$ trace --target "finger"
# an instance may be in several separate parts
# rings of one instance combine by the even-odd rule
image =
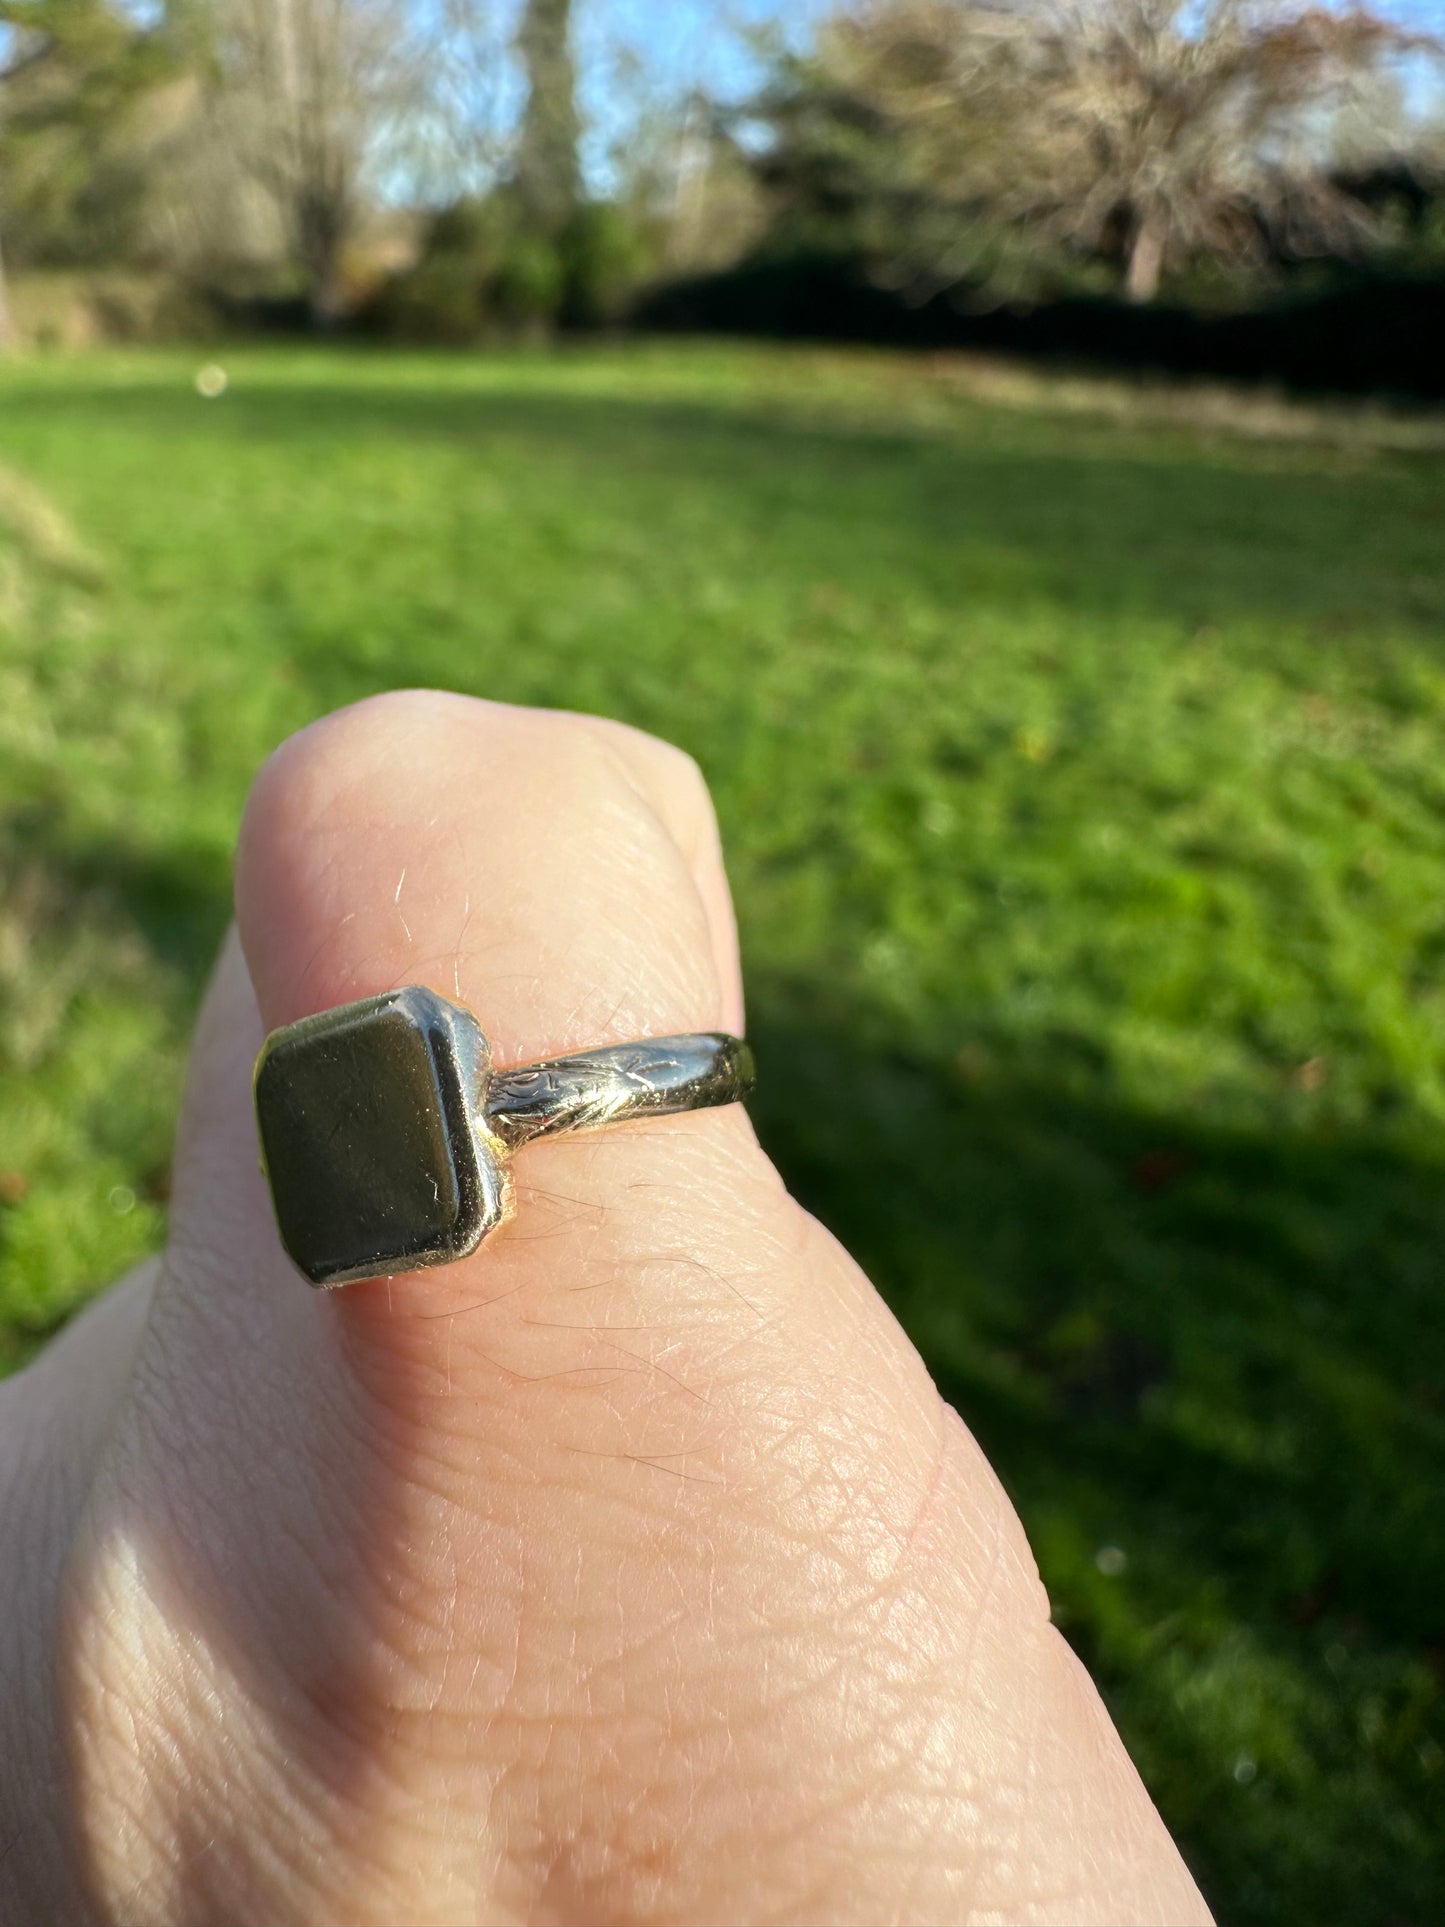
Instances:
[[[421,692],[376,699],[327,718],[290,740],[269,762],[252,789],[238,853],[237,900],[243,942],[267,1028],[340,1001],[393,987],[398,969],[453,996],[484,994],[489,1032],[499,1063],[670,1027],[713,1028],[735,1017],[741,1002],[733,921],[713,819],[697,769],[682,753],[617,724]]]
[[[857,1270],[787,1199],[737,1108],[534,1145],[517,1156],[517,1221],[462,1264],[328,1295],[308,1292],[281,1255],[256,1167],[247,1070],[263,1028],[407,982],[427,983],[475,1011],[503,1065],[574,1047],[727,1023],[738,994],[715,837],[697,833],[697,781],[673,757],[578,720],[418,694],[360,705],[293,739],[257,781],[242,837],[237,906],[250,976],[230,955],[201,1028],[177,1174],[176,1234],[126,1451],[131,1489],[159,1481],[176,1530],[137,1559],[135,1506],[124,1512],[128,1558],[199,1676],[192,1719],[206,1740],[218,1705],[240,1701],[264,1741],[247,1785],[268,1812],[299,1798],[318,1826],[361,1838],[355,1893],[310,1887],[310,1915],[416,1916],[417,1864],[425,1869],[429,1917],[891,1917],[903,1841],[916,1917],[1009,1910],[1024,1862],[1031,1915],[1065,1890],[1071,1919],[1190,1918],[1189,1886],[1106,1723],[1052,1643],[1019,1527],[972,1444],[939,1408],[916,1356]],[[256,1878],[236,1757],[222,1750],[172,1790],[207,1833],[206,1878]]]
[[[976,1629],[995,1585],[1003,1626],[1027,1622],[1031,1656],[1042,1621],[1028,1551],[990,1475],[946,1426],[917,1359],[861,1275],[790,1205],[736,1110],[583,1140],[540,1144],[518,1159],[519,1214],[513,1233],[434,1283],[351,1294],[339,1309],[381,1342],[366,1355],[367,1384],[386,1397],[404,1351],[433,1456],[459,1388],[473,1397],[463,1448],[481,1432],[546,1489],[554,1534],[530,1538],[527,1551],[563,1595],[574,1587],[579,1546],[601,1571],[631,1565],[639,1596],[658,1583],[657,1560],[637,1551],[639,1487],[655,1507],[660,1486],[731,1494],[722,1542],[754,1544],[758,1507],[824,1551],[827,1578],[787,1590],[822,1619],[873,1593],[879,1568],[895,1562],[950,1451],[964,1463],[965,1506],[953,1555],[978,1563],[960,1586],[963,1618]],[[289,745],[256,786],[243,839],[237,901],[265,1022],[419,978],[469,1003],[506,1063],[576,1046],[725,1023],[739,1004],[732,922],[710,811],[693,769],[665,747],[580,720],[418,695],[347,711]],[[734,1610],[758,1611],[789,1562],[776,1541],[768,1558],[733,1560]],[[625,1629],[603,1621],[582,1645],[604,1670]],[[540,1644],[576,1650],[578,1599]],[[1105,1735],[1101,1757],[1118,1754],[1104,1722],[1077,1707],[1065,1720]],[[696,1599],[708,1584],[685,1560],[670,1571]],[[684,1641],[695,1678],[716,1677],[716,1662]]]
[[[65,1777],[52,1701],[53,1677],[49,1658],[59,1611],[62,1573],[100,1452],[114,1423],[149,1302],[156,1266],[153,1260],[139,1267],[79,1315],[24,1373],[0,1386],[0,1574],[4,1574],[0,1641],[0,1842],[0,1921],[85,1918],[86,1907],[65,1836],[55,1827],[56,1792]]]
[[[502,1067],[568,1049],[741,1022],[736,939],[712,814],[694,765],[676,751],[617,725],[418,693],[357,707],[304,732],[275,757],[255,786],[241,840],[237,893],[241,927],[267,1026],[410,981],[425,983],[475,1010]],[[647,1232],[667,1194],[687,1197],[703,1219],[708,1197],[776,1190],[739,1113],[635,1127],[618,1140],[539,1144],[517,1159],[518,1224],[446,1273],[351,1289],[340,1315],[347,1328],[382,1344],[393,1390],[419,1382],[397,1372],[400,1351],[423,1363],[445,1339],[449,1380],[467,1331],[437,1329],[439,1316],[514,1294],[540,1241],[550,1267],[582,1263],[593,1283],[630,1262],[629,1227]],[[504,1361],[525,1374],[575,1368],[578,1340],[549,1338],[536,1302],[528,1325],[496,1318],[490,1336],[504,1335]],[[615,1367],[617,1351],[591,1346]],[[641,1208],[618,1208],[631,1193]]]
[[[612,747],[635,780],[641,797],[657,814],[688,865],[706,917],[723,1001],[723,1027],[737,1036],[744,1032],[744,1005],[736,921],[725,871],[717,820],[703,776],[693,759],[673,746],[626,725],[607,719],[576,717]]]
[[[731,913],[706,799],[689,764],[664,746],[579,719],[423,693],[362,704],[295,737],[262,772],[249,803],[238,860],[237,913],[265,1026],[413,981],[431,984],[476,1012],[503,1066],[578,1047],[719,1026],[739,1004]],[[496,1426],[521,1439],[529,1422],[517,1385],[541,1387],[545,1416],[526,1439],[529,1454],[651,1450],[680,1469],[717,1477],[723,1454],[753,1453],[759,1427],[734,1423],[759,1384],[831,1382],[844,1362],[843,1394],[870,1438],[883,1429],[882,1464],[904,1493],[929,1471],[937,1446],[937,1416],[918,1362],[857,1273],[813,1260],[818,1235],[787,1200],[737,1108],[534,1145],[516,1158],[517,1221],[466,1261],[437,1271],[349,1288],[335,1308],[369,1392],[433,1425],[451,1422],[430,1400],[493,1397]],[[557,1409],[559,1379],[609,1396]],[[871,1356],[873,1383],[857,1388],[851,1358]]]

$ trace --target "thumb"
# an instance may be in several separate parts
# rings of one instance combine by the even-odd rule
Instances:
[[[456,1266],[311,1293],[281,1254],[256,1162],[248,1072],[263,1031],[314,1010],[419,981],[475,1011],[502,1066],[589,1045],[738,1023],[732,923],[709,808],[687,760],[616,726],[417,694],[361,704],[294,738],[257,779],[237,864],[241,951],[227,950],[200,1029],[178,1160],[174,1235],[114,1444],[71,1563],[63,1668],[94,1889],[132,1919],[946,1918],[1051,1907],[1070,1919],[1197,1918],[1196,1897],[1093,1696],[1048,1628],[1022,1535],[992,1476],[857,1268],[785,1196],[737,1107],[530,1146],[516,1157],[517,1220]]]

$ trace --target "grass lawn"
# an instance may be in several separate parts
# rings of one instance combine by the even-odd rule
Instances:
[[[229,392],[203,401],[183,355],[37,360],[0,369],[0,1369],[18,1364],[76,1303],[162,1236],[172,1115],[188,1023],[228,910],[230,842],[250,773],[277,739],[317,713],[378,688],[419,682],[616,714],[692,749],[711,778],[731,856],[763,1079],[754,1115],[790,1182],[870,1268],[999,1468],[1023,1514],[1056,1607],[1223,1920],[1403,1927],[1439,1917],[1445,1796],[1445,1317],[1445,452],[1348,422],[1244,436],[1187,409],[1063,406],[888,359],[661,346],[485,359],[284,351],[228,355]]]

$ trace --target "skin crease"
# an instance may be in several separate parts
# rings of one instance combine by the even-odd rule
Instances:
[[[517,1219],[457,1266],[326,1294],[306,1290],[279,1250],[257,1163],[249,1069],[265,1030],[346,1000],[421,981],[475,1009],[502,1065],[644,1034],[743,1025],[734,929],[711,811],[695,768],[676,751],[612,724],[420,693],[378,698],[315,724],[276,753],[253,788],[238,851],[237,919],[202,1014],[178,1141],[171,1245],[162,1260],[106,1296],[0,1396],[0,1566],[14,1595],[0,1634],[0,1920],[138,1923],[1199,1922],[1209,1917],[1088,1681],[1054,1630],[1020,1526],[990,1469],[870,1285],[832,1239],[788,1198],[738,1107],[531,1146],[516,1159]]]

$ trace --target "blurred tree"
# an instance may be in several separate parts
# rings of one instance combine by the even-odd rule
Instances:
[[[1371,210],[1331,173],[1334,128],[1363,96],[1375,105],[1374,125],[1388,139],[1379,111],[1393,100],[1381,68],[1415,39],[1362,7],[1345,12],[1243,0],[1118,0],[1050,0],[1048,22],[1010,48],[1027,158],[1005,200],[1017,217],[1035,219],[1066,240],[1120,253],[1128,298],[1152,301],[1167,262],[1259,263],[1270,246],[1293,253],[1358,254],[1378,233]]]
[[[737,160],[751,167],[772,210],[771,236],[774,252],[861,254],[877,278],[921,295],[965,282],[1022,285],[1039,250],[1032,237],[1024,237],[1013,273],[1002,272],[999,256],[1012,238],[995,206],[1007,159],[1009,129],[997,35],[1013,23],[980,7],[891,0],[891,4],[851,5],[821,22],[812,45],[799,52],[775,34],[759,41],[770,68],[768,85],[735,119]]]
[[[1262,264],[1271,250],[1351,252],[1377,233],[1373,213],[1332,166],[1335,127],[1366,99],[1384,147],[1391,61],[1409,49],[1434,43],[1360,7],[1343,13],[1293,0],[867,0],[826,22],[809,57],[784,57],[770,92],[753,110],[771,131],[759,170],[785,205],[886,246],[898,274],[934,288],[1056,254],[1111,263],[1131,300],[1152,301],[1167,267]]]
[[[524,215],[540,234],[558,234],[574,215],[583,198],[578,154],[579,122],[576,100],[575,70],[570,41],[572,0],[526,0],[516,42],[526,70],[528,93],[515,158],[515,187]]]
[[[633,183],[638,200],[657,209],[665,266],[675,274],[688,274],[725,269],[753,251],[766,234],[769,214],[754,158],[742,155],[718,124],[718,112],[706,98],[696,93],[653,122],[640,125],[641,141],[633,144],[624,180]]]
[[[190,17],[178,6],[140,17],[110,0],[0,0],[0,24],[8,30],[0,66],[0,173],[5,253],[23,262],[69,263],[119,259],[139,245],[155,147],[168,119],[153,111],[159,92],[183,71],[190,38]],[[9,313],[0,254],[0,340],[9,336]]]
[[[210,127],[242,171],[260,185],[276,205],[303,271],[312,318],[322,327],[336,323],[346,306],[342,257],[365,206],[365,185],[389,128],[419,116],[428,95],[425,44],[412,32],[403,0],[214,0],[217,62]]]

